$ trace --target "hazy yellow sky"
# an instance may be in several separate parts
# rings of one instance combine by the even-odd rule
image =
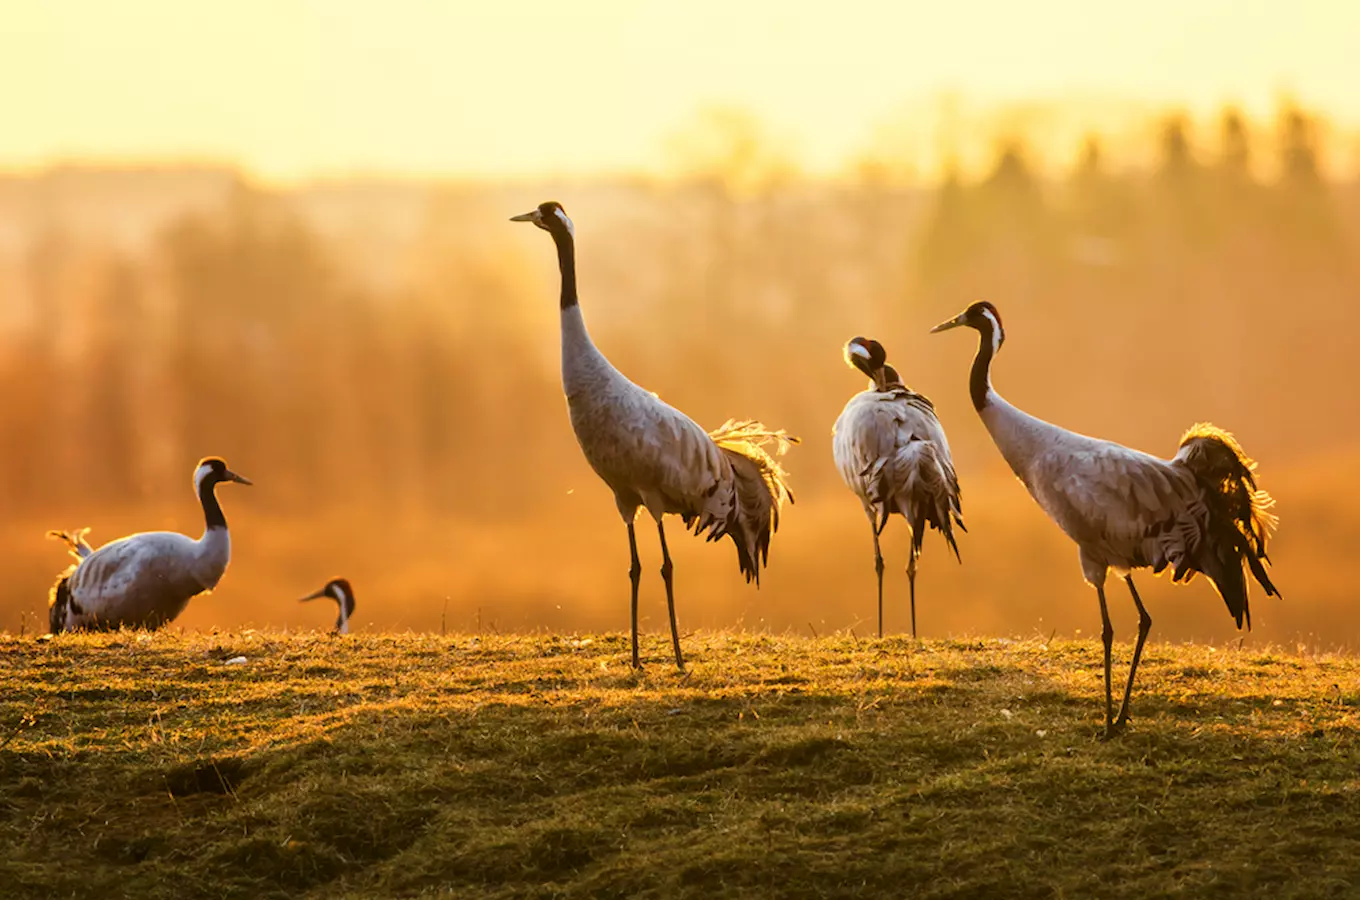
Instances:
[[[833,170],[884,132],[883,123],[925,120],[943,91],[955,91],[977,104],[1081,96],[1092,109],[1104,98],[1205,109],[1229,99],[1265,115],[1282,89],[1350,124],[1360,123],[1360,4],[1341,0],[926,0],[781,0],[441,0],[5,0],[0,17],[0,168],[31,166],[55,158],[207,157],[238,162],[271,179],[363,171],[404,175],[557,174],[663,167],[668,138],[707,106],[749,107],[810,169]]]

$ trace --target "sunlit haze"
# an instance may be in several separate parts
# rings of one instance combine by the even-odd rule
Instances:
[[[1136,4],[1094,4],[1077,0],[934,2],[673,2],[516,0],[500,3],[249,0],[220,4],[135,0],[116,3],[21,0],[6,7],[0,43],[0,168],[28,168],[54,160],[203,159],[230,161],[271,179],[362,173],[410,176],[529,176],[665,170],[673,134],[705,109],[724,105],[747,110],[763,122],[797,164],[812,171],[838,171],[885,134],[921,142],[923,158],[933,151],[945,95],[982,105],[1075,103],[1090,111],[1176,104],[1203,113],[1227,101],[1263,116],[1286,91],[1344,124],[1360,121],[1360,58],[1354,53],[1360,6],[1317,0],[1287,4],[1230,0],[1150,0]]]
[[[926,534],[917,580],[920,635],[1093,634],[1102,624],[1073,546],[1014,477],[969,396],[973,335],[927,331],[976,299],[993,301],[1007,325],[994,385],[1016,408],[1060,426],[1169,458],[1190,425],[1207,421],[1235,433],[1279,507],[1271,574],[1288,603],[1254,592],[1252,642],[1360,647],[1350,547],[1360,538],[1360,425],[1348,390],[1360,317],[1360,4],[1317,2],[741,2],[322,0],[36,2],[7,3],[0,19],[0,475],[0,629],[50,628],[48,593],[70,560],[47,530],[87,528],[94,547],[148,529],[201,535],[207,516],[189,478],[203,456],[221,456],[255,486],[222,485],[232,558],[221,583],[174,618],[175,629],[332,628],[335,607],[295,602],[338,576],[351,580],[354,630],[573,631],[629,628],[629,541],[611,491],[585,460],[563,401],[559,255],[546,232],[508,218],[557,199],[575,222],[581,309],[599,349],[620,372],[708,429],[746,418],[803,438],[783,459],[792,493],[757,588],[742,577],[733,543],[693,540],[668,518],[680,628],[869,633],[878,626],[872,530],[831,455],[831,427],[867,379],[843,363],[852,336],[878,339],[903,380],[936,404],[964,495],[959,564],[940,535]],[[1138,574],[1161,640],[1237,640],[1236,624],[1205,578],[1188,587]],[[896,517],[883,533],[885,633],[909,630],[906,528]],[[647,634],[670,630],[654,526],[640,522],[639,624]],[[1123,641],[1136,610],[1122,601],[1111,612]]]

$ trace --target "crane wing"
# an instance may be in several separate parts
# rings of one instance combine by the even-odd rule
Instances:
[[[171,532],[146,532],[110,542],[83,559],[71,574],[69,586],[73,603],[84,614],[104,621],[136,624],[159,609],[174,607],[175,614],[189,598],[211,587],[200,582],[185,562],[195,553],[195,542],[186,536]]]
[[[959,509],[959,488],[945,433],[928,399],[908,391],[888,392],[865,391],[850,400],[836,424],[833,433],[833,454],[843,481],[869,506],[880,506],[886,496],[916,477],[925,478],[932,491],[943,491],[949,495],[951,508]]]
[[[1188,548],[1196,546],[1204,508],[1193,478],[1181,467],[1151,455],[1106,441],[1085,438],[1050,448],[1039,460],[1032,486],[1037,500],[1064,530],[1084,547],[1102,548],[1111,565],[1125,560],[1134,565],[1158,565],[1163,536]],[[1158,538],[1151,547],[1147,543],[1150,538]]]

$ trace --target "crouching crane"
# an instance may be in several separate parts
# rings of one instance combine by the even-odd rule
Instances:
[[[78,561],[60,576],[50,593],[49,623],[51,631],[112,630],[122,627],[156,629],[176,618],[193,597],[217,587],[230,559],[230,541],[226,521],[215,493],[216,486],[226,481],[249,485],[251,481],[229,470],[221,458],[203,458],[194,471],[194,486],[205,516],[205,531],[198,540],[173,532],[143,532],[119,539],[94,550],[83,540],[86,531],[49,533],[67,542]]]
[[[1134,676],[1152,621],[1133,583],[1130,570],[1150,566],[1156,574],[1170,567],[1173,582],[1190,581],[1197,572],[1206,575],[1223,598],[1239,629],[1250,622],[1247,571],[1269,595],[1280,596],[1265,570],[1267,536],[1277,523],[1270,495],[1257,487],[1254,464],[1230,433],[1209,424],[1195,424],[1183,435],[1176,455],[1169,461],[1113,443],[1074,433],[1033,417],[1006,402],[991,386],[990,365],[1006,338],[998,311],[990,302],[978,302],[933,329],[934,333],[965,325],[979,331],[979,346],[970,375],[970,395],[977,412],[1005,460],[1043,510],[1078,545],[1084,577],[1097,591],[1103,625],[1106,739],[1127,725]],[[1113,632],[1103,588],[1110,568],[1123,577],[1140,616],[1139,632],[1119,713],[1113,712],[1111,662]]]
[[[632,665],[640,668],[638,645],[638,592],[641,572],[634,527],[638,508],[644,507],[656,522],[663,559],[661,573],[665,584],[676,667],[684,669],[674,603],[672,566],[663,525],[664,514],[679,514],[686,527],[713,540],[729,536],[736,547],[740,570],[748,582],[759,582],[759,568],[766,564],[771,534],[777,530],[782,502],[793,500],[784,471],[766,447],[779,454],[797,440],[753,421],[727,422],[712,433],[621,374],[594,345],[586,329],[577,297],[573,224],[559,203],[548,201],[510,221],[530,222],[551,235],[557,250],[561,282],[560,309],[563,382],[573,431],[588,463],[613,492],[617,508],[627,528],[630,550]]]

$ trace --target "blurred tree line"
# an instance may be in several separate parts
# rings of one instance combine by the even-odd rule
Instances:
[[[1094,135],[1062,177],[1041,176],[1023,134],[999,142],[989,172],[970,178],[953,169],[929,190],[871,170],[845,182],[802,180],[748,119],[721,117],[701,159],[674,181],[613,186],[567,185],[559,194],[578,223],[585,311],[597,339],[619,367],[712,427],[730,415],[752,415],[810,437],[811,451],[793,467],[800,490],[840,489],[822,447],[832,419],[860,381],[839,362],[839,346],[855,333],[880,336],[910,382],[948,397],[954,419],[964,413],[967,357],[957,344],[924,331],[977,297],[996,301],[1016,343],[1003,390],[1012,395],[1051,393],[1037,413],[1115,427],[1133,404],[1145,404],[1137,430],[1110,434],[1169,452],[1191,406],[1234,423],[1255,420],[1262,404],[1309,425],[1325,441],[1355,441],[1358,425],[1305,393],[1327,392],[1344,377],[1357,316],[1360,197],[1351,184],[1325,180],[1319,120],[1289,105],[1273,124],[1259,129],[1233,108],[1224,111],[1213,134],[1197,134],[1184,116],[1159,122],[1154,163],[1140,167],[1112,160]],[[308,225],[284,192],[240,183],[219,211],[182,217],[141,253],[99,248],[54,229],[28,247],[20,276],[33,307],[24,325],[5,332],[0,377],[7,403],[0,420],[0,501],[14,516],[58,506],[139,505],[185,479],[197,456],[218,453],[272,488],[255,501],[288,516],[327,511],[341,498],[393,515],[527,516],[559,501],[563,460],[577,464],[556,375],[555,261],[541,235],[501,226],[505,217],[545,198],[499,188],[432,186],[428,219],[396,286],[374,286],[352,276],[345,248]],[[1255,443],[1288,451],[1293,439],[1283,430]]]
[[[1156,154],[1150,168],[1121,167],[1104,152],[1099,137],[1088,138],[1071,173],[1048,183],[1036,176],[1023,141],[1003,141],[991,171],[972,185],[948,178],[914,247],[920,301],[942,317],[971,298],[990,298],[1049,362],[1006,371],[1007,383],[1037,394],[1061,386],[1063,407],[1079,407],[1109,429],[1136,415],[1161,441],[1147,448],[1166,450],[1187,408],[1206,409],[1225,421],[1276,425],[1257,439],[1274,452],[1314,452],[1358,436],[1352,421],[1337,415],[1333,385],[1348,378],[1349,331],[1360,314],[1360,275],[1353,262],[1360,245],[1360,198],[1352,182],[1329,183],[1324,179],[1322,121],[1288,102],[1271,125],[1258,130],[1235,108],[1223,109],[1215,127],[1195,134],[1187,117],[1171,114],[1156,124]]]

